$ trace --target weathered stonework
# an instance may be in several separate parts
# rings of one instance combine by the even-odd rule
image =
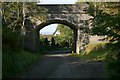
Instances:
[[[33,28],[32,22],[31,22],[28,20],[25,25],[26,25],[27,33],[26,31],[25,40],[25,48],[27,48],[33,51],[35,51],[39,50],[39,33],[40,29],[41,29],[46,26],[52,24],[56,23],[63,24],[69,26],[72,30],[73,28],[74,34],[74,45],[73,49],[78,55],[79,53],[84,51],[86,46],[89,42],[89,27],[88,22],[90,18],[93,18],[87,14],[86,13],[86,9],[87,11],[88,4],[84,3],[83,4],[77,5],[63,5],[49,6],[51,5],[47,6],[48,5],[44,6],[41,7],[44,7],[48,9],[48,14],[45,16],[47,17],[46,22],[39,22],[41,23]]]

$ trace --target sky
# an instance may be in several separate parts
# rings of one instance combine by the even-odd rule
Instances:
[[[78,0],[40,0],[40,4],[73,4]]]
[[[40,34],[53,34],[55,31],[57,27],[57,24],[53,24],[46,26],[40,30]]]
[[[73,4],[78,0],[40,0],[41,3],[39,4]],[[49,25],[40,30],[40,34],[53,34],[55,32],[57,25],[58,24],[53,24]]]

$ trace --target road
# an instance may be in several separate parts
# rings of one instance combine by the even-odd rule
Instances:
[[[71,54],[66,51],[53,51],[53,54],[52,52],[41,57],[40,61],[33,67],[30,69],[29,69],[23,73],[23,74],[18,77],[20,78],[104,78],[104,66],[102,62],[87,62],[76,57],[70,56]]]

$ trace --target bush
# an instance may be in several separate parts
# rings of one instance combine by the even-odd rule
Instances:
[[[6,52],[8,48],[10,50],[13,51],[17,52],[21,51],[21,36],[19,32],[15,32],[11,31],[12,30],[8,28],[3,26],[2,33],[2,41],[3,45],[2,43],[3,49],[3,53],[5,50]]]
[[[41,54],[33,53],[35,54],[28,52],[24,51],[18,54],[14,53],[16,52],[3,53],[2,58],[2,77],[5,78],[12,77],[22,72],[28,67],[34,63],[39,59],[40,55]]]
[[[120,80],[120,76],[119,78],[120,74],[120,51],[118,47],[119,47],[119,44],[118,43],[114,43],[110,45],[109,43],[110,48],[111,46],[111,50],[107,55],[105,61],[106,69],[106,73],[107,77],[111,80],[115,79],[116,80]]]
[[[14,31],[14,32],[10,29],[6,27],[3,26],[2,33],[3,33],[2,36],[2,44],[3,42],[2,49],[3,50],[2,54],[3,52],[2,57],[2,74],[3,78],[6,78],[14,76],[20,73],[21,72],[36,61],[39,57],[40,54],[35,54],[21,50],[21,36],[19,32],[18,31]]]

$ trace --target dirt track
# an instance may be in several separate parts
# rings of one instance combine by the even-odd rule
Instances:
[[[55,51],[55,52],[48,54],[44,55],[40,60],[37,65],[36,65],[31,69],[25,72],[20,76],[18,77],[21,78],[104,78],[104,67],[103,63],[99,62],[88,62],[81,60],[81,59],[70,56],[68,55],[71,55],[65,52],[67,51]]]

